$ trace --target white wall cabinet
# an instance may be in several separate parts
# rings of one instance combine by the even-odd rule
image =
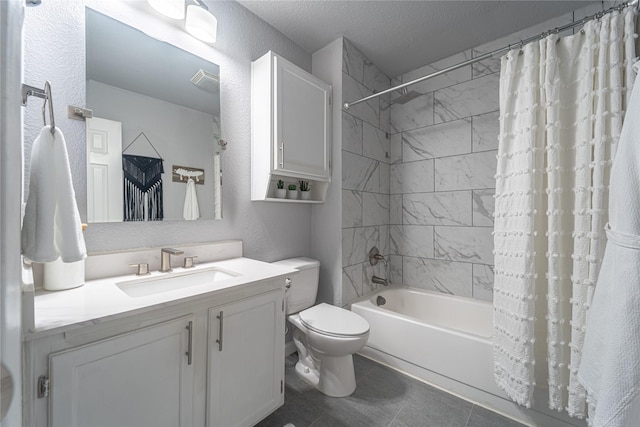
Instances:
[[[24,426],[74,427],[103,426],[249,426],[255,424],[284,403],[283,385],[284,375],[284,278],[280,277],[257,282],[249,290],[237,289],[220,296],[205,297],[128,316],[122,314],[111,320],[97,322],[32,339],[26,339],[25,354]],[[39,393],[40,376],[48,381],[48,393]]]
[[[208,408],[207,425],[211,427],[218,426],[252,426],[284,403],[283,383],[284,378],[284,308],[280,290],[260,296],[209,309]]]
[[[79,347],[51,354],[49,358],[51,388],[50,403],[50,427],[133,426],[141,427],[178,426],[192,426],[193,365],[192,360],[192,331],[194,316],[189,316]]]
[[[300,179],[311,181],[311,199],[307,202],[323,202],[331,175],[331,86],[270,51],[252,64],[252,200],[288,201],[295,202],[296,200],[275,198],[276,181],[282,180],[287,184],[297,184]]]

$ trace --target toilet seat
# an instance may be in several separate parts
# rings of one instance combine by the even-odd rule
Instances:
[[[364,335],[369,332],[369,324],[364,318],[350,311],[326,303],[322,303],[305,310],[299,312],[299,317],[302,324],[309,329],[319,334],[338,337],[355,337]]]

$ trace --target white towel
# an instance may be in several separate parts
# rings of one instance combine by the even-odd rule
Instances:
[[[186,220],[195,220],[199,218],[199,208],[194,180],[191,178],[189,178],[186,187],[186,192],[183,211],[183,218]]]
[[[81,227],[81,222],[75,198],[65,140],[61,130],[56,127],[54,135],[50,130],[50,126],[45,126],[34,142],[31,155],[29,191],[23,220],[22,235],[22,254],[33,262],[51,262],[61,257],[63,262],[75,262],[86,258],[86,249]]]
[[[610,185],[608,240],[592,303],[587,317],[586,332],[578,378],[588,393],[590,425],[598,427],[637,427],[640,423],[640,142],[640,82],[636,80],[629,102],[611,174]]]

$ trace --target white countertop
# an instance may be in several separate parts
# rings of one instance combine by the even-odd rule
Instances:
[[[64,291],[37,291],[34,300],[35,330],[26,334],[24,339],[29,340],[83,326],[101,323],[106,321],[130,316],[173,305],[186,303],[192,300],[213,297],[246,287],[261,281],[293,273],[293,269],[247,258],[235,258],[226,260],[199,264],[190,269],[176,268],[170,273],[153,272],[149,275],[140,277],[134,274],[87,281],[84,286]],[[160,278],[190,272],[195,272],[212,268],[213,267],[240,274],[238,276],[226,278],[212,283],[191,286],[183,289],[180,288],[143,297],[130,297],[115,284],[130,280]]]

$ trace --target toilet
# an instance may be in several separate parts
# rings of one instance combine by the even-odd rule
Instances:
[[[278,264],[298,270],[290,276],[291,282],[286,291],[285,299],[287,319],[293,327],[293,340],[299,356],[295,369],[300,378],[326,395],[334,397],[344,397],[354,393],[356,386],[352,355],[360,350],[366,345],[369,335],[369,324],[364,318],[348,310],[324,303],[314,305],[317,293],[320,263],[316,260],[305,258],[294,258],[275,262]]]

